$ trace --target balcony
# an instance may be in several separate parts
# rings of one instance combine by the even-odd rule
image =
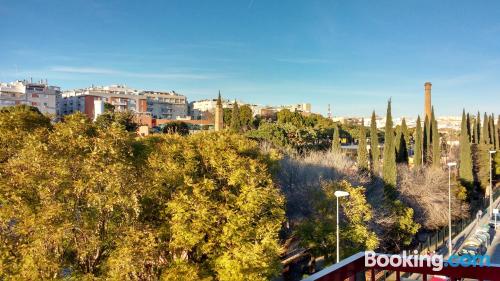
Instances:
[[[405,280],[421,280],[425,281],[430,280],[432,276],[444,276],[448,278],[441,280],[448,280],[452,281],[461,280],[465,278],[480,280],[500,280],[500,265],[496,264],[472,266],[474,265],[465,266],[454,264],[448,264],[445,258],[442,269],[438,270],[426,261],[430,258],[421,257],[422,263],[417,268],[404,263],[398,266],[393,266],[389,265],[382,267],[378,265],[368,266],[365,263],[365,252],[360,252],[349,257],[310,276],[303,280],[312,281],[332,281],[351,280],[349,281],[366,280],[374,281],[383,280],[394,280],[398,281]],[[385,256],[389,258],[393,255],[376,254],[376,256]]]

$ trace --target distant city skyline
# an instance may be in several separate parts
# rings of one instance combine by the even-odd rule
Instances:
[[[175,91],[187,96],[190,101],[216,97],[220,89],[224,97],[264,105],[311,103],[313,111],[326,115],[329,103],[334,116],[369,116],[373,109],[381,116],[385,115],[387,100],[392,97],[394,116],[422,116],[424,109],[424,82],[432,81],[432,101],[438,116],[459,116],[463,108],[472,113],[479,111],[500,114],[500,19],[500,2],[484,1],[480,5],[466,1],[430,1],[394,2],[352,1],[344,2],[308,1],[140,1],[20,1],[6,0],[0,7],[2,43],[0,47],[0,81],[7,82],[19,79],[48,79],[49,83],[65,89],[83,88],[93,85],[125,84],[133,88]]]

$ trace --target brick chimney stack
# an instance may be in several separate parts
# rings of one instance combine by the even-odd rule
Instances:
[[[430,121],[431,115],[432,106],[431,99],[431,89],[432,85],[430,82],[426,82],[424,85],[425,89],[425,110],[424,121],[426,116]]]

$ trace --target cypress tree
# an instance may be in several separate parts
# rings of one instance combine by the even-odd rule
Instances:
[[[408,163],[408,155],[407,140],[406,136],[408,132],[405,119],[403,117],[402,123],[396,137],[397,140],[399,137],[399,141],[397,143],[398,146],[396,147],[397,151],[397,163]]]
[[[396,154],[396,160],[398,163],[398,158],[400,146],[401,136],[402,136],[401,127],[402,126],[398,125],[394,128],[395,137],[394,140],[394,146],[396,150],[395,152]]]
[[[489,119],[485,111],[484,115],[482,131],[482,143],[485,144],[490,144],[491,142],[489,135],[489,126],[488,121]]]
[[[366,135],[364,123],[364,119],[362,119],[362,124],[359,129],[359,136],[357,156],[358,167],[362,170],[368,170],[368,154],[366,146],[367,146],[366,141]]]
[[[240,132],[241,128],[241,124],[239,116],[240,116],[239,111],[238,105],[236,101],[236,99],[233,105],[231,123],[231,130],[234,132]]]
[[[427,115],[426,115],[424,120],[423,137],[423,151],[422,155],[423,163],[426,164],[428,163],[428,156],[429,152],[428,149],[430,141],[430,135],[429,120]]]
[[[481,122],[480,116],[480,112],[478,111],[477,117],[476,128],[475,128],[477,131],[477,139],[476,144],[480,144],[482,139]]]
[[[433,149],[434,125],[435,120],[434,107],[432,107],[431,116],[428,126],[429,128],[429,139],[427,151],[428,153],[427,158],[428,156],[428,163],[432,163],[433,157],[434,159]]]
[[[491,142],[493,148],[496,148],[497,144],[497,136],[494,123],[494,115],[492,112],[492,114],[489,118],[489,125],[490,131],[489,129]]]
[[[415,141],[414,158],[413,162],[416,168],[417,167],[421,167],[422,163],[422,128],[421,123],[420,116],[418,116],[417,120],[415,136]]]
[[[386,195],[389,199],[394,199],[395,195],[395,190],[397,182],[397,170],[395,153],[393,124],[391,112],[391,100],[389,100],[388,103],[386,119],[385,132],[384,152],[383,161],[383,179],[385,183],[385,187],[384,191]]]
[[[373,111],[372,114],[371,118],[370,131],[370,144],[371,160],[371,164],[372,174],[377,174],[379,170],[380,152],[379,148],[378,133],[376,123],[376,118],[375,111]]]
[[[478,141],[479,135],[477,127],[477,120],[479,119],[475,118],[474,117],[473,130],[473,138],[472,142],[475,144],[476,144],[480,143]]]
[[[483,137],[483,142],[478,145],[477,154],[477,165],[478,167],[477,178],[480,184],[481,190],[485,191],[485,195],[487,196],[489,195],[489,191],[490,165],[490,157],[489,152],[493,146],[490,144],[485,142]]]
[[[463,110],[461,127],[460,140],[460,151],[459,174],[461,183],[465,186],[470,190],[473,186],[473,175],[472,158],[471,147],[467,135],[466,119],[465,110]]]
[[[332,143],[332,151],[336,153],[340,153],[341,149],[340,140],[339,129],[337,123],[334,128]]]
[[[438,124],[436,119],[435,118],[432,124],[432,134],[433,132],[432,141],[432,161],[433,167],[440,167],[441,163],[440,162],[441,151],[440,150],[441,145],[440,144],[440,139],[438,129]],[[469,138],[469,135],[466,136]]]
[[[472,134],[471,133],[471,126],[469,113],[467,113],[466,116],[467,126],[467,130],[469,138],[469,141],[471,141]]]
[[[406,143],[407,147],[409,146],[410,142],[410,136],[408,130],[408,126],[407,126],[405,118],[403,118],[401,126],[402,133]]]
[[[500,148],[500,114],[498,117],[495,133],[497,141],[496,142],[497,145],[496,148],[498,151]],[[497,152],[497,156],[498,158],[500,154],[500,152]]]

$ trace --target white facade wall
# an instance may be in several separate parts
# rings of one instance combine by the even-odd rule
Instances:
[[[37,107],[42,113],[58,115],[60,114],[61,91],[59,87],[55,86],[50,86],[45,82],[41,81],[36,83],[25,81],[14,81],[16,82],[4,83],[0,83],[0,107],[20,105],[21,104]]]

